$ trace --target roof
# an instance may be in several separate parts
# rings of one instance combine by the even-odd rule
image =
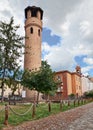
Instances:
[[[56,74],[63,73],[68,73],[72,75],[75,75],[82,76],[76,72],[71,72],[67,70],[62,70],[64,71],[60,71],[56,72]]]

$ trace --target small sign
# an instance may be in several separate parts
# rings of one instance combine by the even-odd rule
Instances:
[[[26,91],[23,90],[22,93],[22,98],[25,98],[26,96]]]

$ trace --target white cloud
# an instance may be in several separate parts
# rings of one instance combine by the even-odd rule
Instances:
[[[73,62],[74,62],[72,53],[64,47],[62,47],[58,44],[59,45],[55,45],[51,47],[47,44],[49,43],[45,44],[47,43],[43,43],[43,51],[46,52],[46,56],[45,54],[44,60],[47,60],[52,67],[54,71],[55,70],[65,69],[69,68],[68,69],[72,68],[70,67],[73,66]]]
[[[69,21],[65,22],[64,22],[61,27],[63,33],[61,34],[64,36],[65,36],[69,35],[69,31],[70,23]]]
[[[93,70],[93,66],[88,66],[86,67],[82,67],[82,69],[81,70],[83,74],[87,76],[88,74],[89,76],[88,70],[89,72],[92,68]]]
[[[80,23],[80,29],[83,36],[84,34],[85,38],[87,35],[90,35],[91,31],[90,32],[91,28],[89,21],[84,21]]]
[[[47,44],[49,43],[44,42],[42,46],[42,51],[45,51],[46,53],[50,52],[51,47]]]
[[[89,65],[93,65],[93,58],[84,58],[83,61],[84,62]]]

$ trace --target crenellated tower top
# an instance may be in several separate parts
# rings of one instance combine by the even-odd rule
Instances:
[[[29,7],[25,8],[25,17],[26,19],[30,17],[36,17],[40,19],[41,21],[43,17],[43,11],[40,7],[32,6],[27,6]]]

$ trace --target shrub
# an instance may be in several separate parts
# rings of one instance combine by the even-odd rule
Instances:
[[[69,99],[74,99],[75,97],[75,93],[74,95],[73,93],[69,95]]]
[[[85,98],[93,98],[93,90],[87,92],[85,92],[84,95]]]

